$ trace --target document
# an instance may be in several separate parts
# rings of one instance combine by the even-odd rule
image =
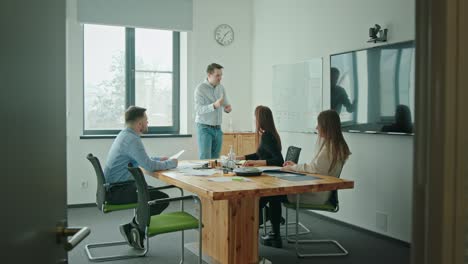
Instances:
[[[185,151],[186,150],[183,150],[179,151],[179,152],[175,154],[168,158],[171,159],[178,159]]]
[[[192,169],[193,170],[189,170],[183,171],[183,172],[185,176],[212,176],[219,172],[218,171],[214,169],[195,170],[194,170]]]
[[[207,179],[210,181],[217,182],[230,182],[234,181],[241,182],[249,182],[253,181],[249,179],[244,177],[234,176],[236,177],[216,177]]]
[[[280,171],[282,167],[278,166],[261,166],[257,167],[254,168],[257,168],[262,171],[269,170],[276,170]]]
[[[219,173],[219,171],[215,169],[198,169],[196,170],[191,167],[183,166],[185,167],[177,167],[176,170],[181,173],[185,176],[212,176],[218,173]]]
[[[299,177],[306,176],[305,174],[301,173],[285,171],[273,170],[268,170],[263,172],[267,174],[267,175],[281,178],[288,177]],[[307,177],[309,177],[308,175]],[[312,177],[311,175],[310,177]]]

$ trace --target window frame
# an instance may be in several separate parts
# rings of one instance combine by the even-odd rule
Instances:
[[[180,134],[180,32],[172,31],[172,43],[173,41],[172,62],[172,108],[173,126],[167,126],[148,126],[148,131],[146,134],[152,135],[165,134]],[[125,109],[132,105],[135,105],[135,72],[135,28],[125,27]],[[83,135],[116,135],[123,129],[85,129],[85,121],[86,117],[85,106],[85,88],[84,74],[83,76]],[[83,73],[85,72],[84,51],[83,49]],[[85,42],[83,29],[83,47]],[[168,73],[168,71],[160,71],[163,73]],[[124,110],[121,114],[124,115]]]

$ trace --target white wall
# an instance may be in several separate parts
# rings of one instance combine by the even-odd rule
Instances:
[[[323,68],[324,106],[329,106],[329,55],[335,53],[368,47],[376,44],[366,43],[368,36],[368,28],[377,23],[389,29],[389,43],[414,39],[414,1],[400,0],[354,0],[350,1],[330,0],[326,1],[314,0],[256,0],[253,7],[252,110],[257,104],[272,105],[272,65],[298,62],[317,57],[323,57]],[[410,242],[411,225],[413,138],[408,136],[369,135],[364,134],[344,134],[353,154],[343,169],[342,178],[355,180],[355,189],[340,191],[340,212],[332,214],[325,214],[342,221],[406,241]],[[284,146],[295,145],[303,148],[300,162],[309,162],[312,158],[316,136],[309,134],[280,133]],[[377,213],[387,214],[387,230],[377,227]]]
[[[251,71],[251,43],[252,5],[250,0],[231,1],[227,0],[194,0],[193,32],[182,35],[182,54],[186,53],[187,57],[182,59],[182,83],[181,107],[182,111],[181,126],[184,132],[193,134],[193,138],[151,138],[143,140],[147,151],[153,155],[170,155],[181,149],[186,149],[183,158],[188,159],[198,158],[193,119],[193,93],[195,86],[205,78],[206,66],[213,61],[225,66],[223,82],[234,110],[229,116],[225,116],[224,128],[228,117],[232,117],[234,130],[246,130],[251,128],[251,120],[246,120],[242,117],[251,115],[250,111]],[[94,203],[95,199],[96,178],[90,164],[85,157],[88,153],[92,153],[100,158],[104,164],[113,139],[90,139],[84,140],[79,138],[83,129],[83,81],[82,29],[76,19],[76,0],[67,0],[67,158],[68,204]],[[235,32],[235,40],[230,46],[224,47],[217,44],[214,39],[214,30],[217,25],[223,23],[231,24]],[[82,181],[89,183],[87,188],[81,188]],[[150,184],[157,184],[155,180],[149,179]]]
[[[180,125],[194,135],[193,117],[193,88],[204,79],[206,64],[217,62],[225,66],[223,81],[234,109],[230,116],[225,116],[224,129],[226,131],[227,117],[232,117],[234,130],[252,130],[253,109],[257,104],[272,105],[272,64],[292,63],[318,57],[324,57],[324,87],[329,87],[329,54],[367,47],[375,44],[367,44],[368,28],[376,23],[389,28],[389,42],[414,39],[414,1],[396,0],[392,1],[376,0],[330,1],[306,0],[242,0],[238,1],[220,0],[194,0],[194,30],[182,37],[187,54],[182,75],[187,77],[182,80],[184,123]],[[340,191],[341,212],[329,215],[343,221],[406,241],[410,241],[413,137],[377,135],[344,134],[353,153],[343,172],[342,177],[355,180],[355,190]],[[82,29],[76,22],[76,0],[68,0],[67,43],[67,95],[68,117],[67,122],[68,204],[94,203],[95,179],[91,166],[85,158],[86,154],[91,152],[104,161],[113,139],[80,140],[83,114],[82,61]],[[187,149],[184,158],[197,158],[195,136],[191,138],[163,138],[143,139],[148,152],[157,155],[169,155],[179,149]],[[284,146],[295,145],[303,147],[300,162],[308,162],[312,157],[315,136],[308,134],[281,133]],[[235,30],[235,40],[230,46],[221,47],[214,40],[213,33],[216,26],[222,23],[230,24]],[[377,228],[376,213],[388,214],[387,231]],[[324,102],[329,102],[328,89],[324,88]],[[90,185],[84,189],[80,187],[82,181],[87,181]]]
[[[244,118],[253,116],[253,112],[250,111],[251,101],[251,60],[252,54],[251,50],[252,46],[252,0],[246,0],[233,1],[227,0],[194,0],[194,24],[193,31],[189,33],[189,65],[188,69],[189,79],[189,87],[193,88],[206,78],[206,67],[209,63],[216,62],[224,66],[223,75],[223,82],[227,92],[233,111],[228,115],[224,115],[223,131],[227,131],[228,126],[228,118],[232,118],[233,129],[237,131],[251,130],[251,120]],[[230,45],[225,47],[221,46],[214,41],[214,28],[220,24],[228,24],[232,26],[234,31],[234,42]],[[193,103],[193,90],[189,94],[189,103]]]

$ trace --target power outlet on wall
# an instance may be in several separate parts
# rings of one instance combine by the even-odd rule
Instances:
[[[376,228],[381,231],[386,232],[387,232],[388,222],[388,216],[386,213],[380,212],[376,212]]]
[[[88,181],[84,180],[81,182],[81,188],[83,189],[87,189],[88,187]]]

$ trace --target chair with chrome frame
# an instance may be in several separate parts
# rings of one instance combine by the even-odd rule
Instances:
[[[202,256],[202,205],[200,199],[196,196],[190,195],[172,198],[167,198],[154,200],[150,200],[147,183],[140,168],[132,167],[130,163],[128,169],[131,172],[135,180],[138,192],[138,204],[135,217],[138,230],[136,229],[132,229],[132,237],[141,237],[140,234],[144,234],[144,238],[146,241],[146,246],[143,252],[146,254],[149,247],[149,238],[161,234],[181,231],[181,258],[180,263],[184,263],[184,230],[198,229],[199,233],[199,264],[203,263]],[[174,202],[176,201],[181,201],[181,210],[176,212],[162,213],[158,215],[150,215],[150,206],[163,203]],[[199,205],[199,212],[198,219],[184,211],[183,204],[184,200],[192,200]],[[139,234],[134,234],[134,232],[139,232]]]
[[[301,258],[310,257],[319,257],[340,256],[344,256],[348,255],[348,251],[337,241],[328,239],[314,240],[300,240],[298,236],[302,234],[299,232],[299,210],[317,210],[331,212],[339,212],[338,190],[333,190],[327,203],[323,204],[316,204],[300,203],[300,194],[296,194],[296,202],[292,203],[288,202],[282,203],[286,208],[286,221],[288,221],[288,209],[292,209],[296,211],[295,232],[293,235],[296,239],[290,239],[287,228],[286,229],[286,235],[285,237],[289,243],[295,243],[296,255]],[[335,245],[340,251],[339,253],[301,253],[299,250],[299,244],[319,244],[322,243],[331,243]],[[338,174],[338,179],[340,176]]]
[[[301,148],[294,146],[289,146],[286,154],[285,161],[291,161],[297,164],[298,163],[301,151]],[[267,214],[266,207],[264,207],[262,212],[263,216],[263,232],[265,236],[267,233],[267,228],[271,227],[271,225],[267,225],[266,223],[267,219]],[[310,233],[310,231],[306,226],[299,222],[299,224],[305,231],[300,232],[299,234],[306,234]],[[285,229],[288,229],[288,226],[291,225],[295,224],[295,222],[290,222],[284,221],[284,219],[281,220],[283,220],[282,224],[287,223],[285,226]]]
[[[107,193],[110,188],[130,184],[134,184],[134,181],[121,182],[113,184],[106,183],[106,182],[102,168],[98,158],[91,153],[86,156],[94,168],[97,179],[96,202],[97,208],[104,213],[132,209],[136,209],[138,203],[122,204],[112,204],[107,201]],[[116,247],[129,244],[125,241],[115,241],[111,242],[105,242],[90,244],[86,244],[85,249],[86,253],[89,260],[95,262],[107,261],[140,257],[145,255],[140,252],[123,254],[116,255],[98,256],[92,254],[91,249]],[[178,188],[174,186],[164,186],[158,187],[155,189],[161,189]],[[182,196],[184,192],[179,188]]]

